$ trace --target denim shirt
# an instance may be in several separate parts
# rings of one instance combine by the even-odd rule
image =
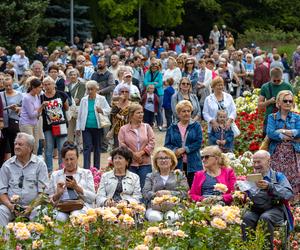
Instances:
[[[272,155],[273,154],[278,144],[281,143],[284,135],[281,133],[277,132],[278,129],[283,129],[292,130],[293,134],[293,135],[295,139],[300,138],[300,115],[297,114],[292,112],[289,112],[285,121],[281,118],[281,114],[278,111],[275,115],[271,114],[268,117],[267,134],[270,139],[271,139],[269,147],[269,151]],[[291,142],[296,152],[300,152],[300,142],[294,142]]]
[[[233,151],[234,145],[234,134],[231,128],[230,128],[227,130],[226,130],[222,128],[218,131],[211,130],[211,131],[208,136],[210,146],[211,145],[217,145],[216,141],[219,140],[221,140],[222,132],[223,134],[223,140],[226,140],[226,142],[223,148],[231,152]]]

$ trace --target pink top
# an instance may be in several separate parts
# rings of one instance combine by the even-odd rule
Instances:
[[[147,165],[151,164],[151,160],[150,156],[154,148],[155,144],[155,140],[154,133],[150,125],[145,123],[141,123],[141,125],[138,129],[134,129],[132,128],[130,123],[121,127],[118,135],[119,145],[120,146],[125,146],[131,150],[133,152],[137,152],[143,150],[145,151],[145,153],[142,157],[142,161],[140,164],[136,161],[133,159],[131,166],[138,166]]]
[[[185,137],[188,124],[186,126],[182,125],[179,121],[178,124],[177,123],[181,136],[182,142],[184,142],[186,138]],[[183,155],[183,163],[187,163],[187,156],[185,152]]]
[[[233,199],[231,194],[234,190],[234,186],[236,182],[236,177],[233,169],[224,167],[220,169],[222,170],[220,175],[216,177],[217,182],[223,184],[227,186],[228,190],[225,194],[222,195],[223,197],[224,202],[227,204],[231,203]],[[194,201],[202,201],[204,198],[201,193],[203,184],[206,179],[205,173],[204,169],[200,171],[195,173],[194,179],[193,182],[191,189],[189,193],[190,198]]]

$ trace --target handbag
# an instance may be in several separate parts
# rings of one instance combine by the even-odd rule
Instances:
[[[266,135],[262,142],[262,143],[259,148],[260,150],[264,150],[268,151],[269,149],[269,145],[271,141],[271,139]],[[276,114],[274,113],[273,112],[273,116],[274,120],[276,118]]]
[[[57,125],[52,124],[51,126],[52,130],[52,134],[54,137],[58,137],[67,135],[67,127],[66,123],[62,123],[64,124],[55,124]]]
[[[84,201],[81,199],[77,199],[79,200],[67,200],[59,201],[56,205],[56,207],[59,211],[67,213],[77,210],[81,210],[82,209],[84,205]]]
[[[233,121],[231,124],[231,128],[233,132],[234,136],[234,138],[238,137],[241,133],[235,122]]]
[[[111,126],[111,122],[108,116],[104,115],[100,113],[98,113],[100,121],[100,128],[106,128]]]
[[[7,111],[8,119],[8,125],[7,130],[11,133],[16,133],[20,132],[19,125],[19,120],[14,118],[10,117],[9,109],[5,110]],[[6,102],[6,106],[8,106],[7,100],[5,92],[2,94],[4,94],[5,102]]]

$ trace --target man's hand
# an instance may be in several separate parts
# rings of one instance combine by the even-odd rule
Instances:
[[[264,190],[267,189],[268,189],[269,186],[269,182],[265,180],[260,180],[256,182],[257,187]]]
[[[268,103],[268,105],[273,104],[277,103],[276,102],[276,101],[275,97],[273,97],[267,101]]]

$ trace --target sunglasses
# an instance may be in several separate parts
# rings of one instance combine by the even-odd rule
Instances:
[[[76,61],[76,62],[80,63],[84,63],[86,61],[80,60]]]
[[[207,160],[211,157],[213,157],[213,155],[202,155],[201,158],[203,161],[204,159]]]
[[[129,91],[122,91],[119,93],[129,93]]]
[[[192,85],[188,82],[182,82],[181,85],[186,86]]]
[[[273,83],[280,83],[282,81],[280,80],[273,80]]]
[[[188,62],[185,64],[190,65],[194,64],[192,63],[194,62]]]
[[[283,103],[287,104],[288,103],[292,104],[293,102],[293,100],[283,100]]]
[[[24,177],[23,173],[21,177],[20,175],[18,186],[21,190],[23,187]]]

